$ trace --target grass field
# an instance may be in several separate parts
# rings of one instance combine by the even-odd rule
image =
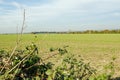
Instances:
[[[43,55],[43,53],[48,52],[51,47],[57,48],[58,47],[69,46],[68,49],[69,53],[71,53],[77,55],[81,55],[86,61],[91,62],[91,64],[95,65],[95,67],[97,67],[101,65],[103,65],[109,62],[114,55],[117,58],[115,62],[116,70],[120,70],[119,64],[120,60],[120,34],[34,34],[24,34],[21,41],[20,48],[22,48],[27,45],[28,45],[32,42],[35,42],[37,45],[39,49],[41,55]],[[0,49],[5,49],[12,50],[16,44],[17,39],[17,35],[11,34],[7,35],[0,35]],[[116,75],[120,75],[120,72],[118,71],[117,71]],[[46,55],[45,53],[44,55]]]

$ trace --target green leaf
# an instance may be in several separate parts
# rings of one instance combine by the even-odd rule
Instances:
[[[46,72],[47,75],[52,75],[53,71],[50,69],[49,68]]]
[[[47,80],[52,80],[51,75],[50,77],[49,75]]]

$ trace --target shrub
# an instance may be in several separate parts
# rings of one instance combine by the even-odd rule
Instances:
[[[90,66],[90,63],[85,63],[83,59],[80,56],[76,58],[75,57],[74,55],[69,56],[65,57],[60,65],[55,68],[53,64],[52,62],[47,62],[46,64],[45,60],[51,58],[55,55],[59,55],[58,54],[62,55],[68,52],[66,48],[67,47],[59,48],[50,48],[50,52],[56,51],[59,53],[55,53],[51,56],[49,56],[45,59],[41,59],[43,58],[39,56],[38,51],[38,47],[34,44],[31,45],[24,48],[26,49],[22,50],[15,50],[15,51],[12,57],[10,54],[10,53],[4,50],[0,50],[0,79],[3,80],[111,80],[112,77],[114,73],[114,62],[115,58],[113,57],[111,62],[107,65],[105,67],[105,72],[98,75],[97,72],[97,70]],[[54,69],[52,68],[54,67]]]

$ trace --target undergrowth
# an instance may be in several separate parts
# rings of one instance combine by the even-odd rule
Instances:
[[[13,55],[10,60],[10,52],[8,52],[4,50],[0,50],[0,80],[112,80],[112,76],[113,76],[115,71],[114,68],[114,62],[115,58],[112,58],[112,61],[104,67],[103,73],[101,73],[98,75],[97,69],[94,68],[90,66],[90,63],[86,63],[85,64],[84,59],[82,59],[79,55],[77,59],[73,56],[75,55],[69,55],[69,54],[66,48],[68,46],[66,46],[62,48],[50,48],[50,52],[56,52],[51,55],[53,56],[48,56],[48,57],[44,59],[40,56],[39,57],[39,52],[38,48],[35,44],[31,43],[33,44],[29,46],[27,46],[22,50],[15,50],[14,54]],[[68,56],[64,57],[62,62],[60,66],[55,67],[53,62],[47,62],[46,64],[45,60],[47,60],[50,58],[51,58],[56,55],[62,55],[66,54],[67,52]],[[54,68],[53,70],[53,66]]]

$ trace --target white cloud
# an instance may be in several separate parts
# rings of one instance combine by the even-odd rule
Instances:
[[[21,8],[21,5],[20,4],[16,2],[13,2],[10,4],[18,8]]]
[[[116,0],[112,1],[114,0],[108,0],[110,1],[106,0],[107,1],[101,0],[102,1],[98,0],[100,1],[96,0],[58,0],[54,2],[55,3],[39,6],[35,6],[29,7],[29,8],[32,13],[29,14],[38,16],[42,17],[44,16],[48,17],[51,17],[58,16],[65,13],[70,13],[72,12],[81,14],[82,11],[82,14],[97,13],[103,13],[111,11],[117,9],[119,9],[120,6],[119,5],[120,1]]]
[[[19,9],[25,9],[23,8],[28,7],[24,4],[21,4],[17,2],[15,2],[15,1],[8,4],[14,6]]]
[[[9,11],[7,12],[10,12],[6,14],[1,16],[0,14],[0,19],[4,20],[0,22],[1,25],[7,23],[9,23],[5,25],[9,25],[7,27],[10,25],[14,24],[14,21],[16,25],[19,24],[20,26],[21,21],[23,14],[22,16],[23,10],[22,12],[21,7],[26,9],[26,19],[28,23],[28,27],[30,25],[46,24],[48,25],[50,24],[51,26],[60,25],[60,24],[64,26],[64,24],[69,25],[73,24],[75,25],[86,24],[84,23],[91,25],[99,23],[99,24],[103,24],[103,22],[108,24],[110,19],[114,18],[115,16],[120,17],[120,11],[119,13],[120,5],[120,0],[52,0],[53,2],[51,3],[43,4],[31,6],[27,6],[27,4],[21,4],[16,2],[12,2],[8,4],[17,7],[17,9]],[[2,0],[0,0],[1,3]],[[115,19],[113,22],[114,23]],[[38,2],[37,4],[39,4]],[[107,22],[105,21],[109,21]]]
[[[29,7],[30,12],[27,13],[30,13],[31,16],[38,17],[43,20],[46,19],[44,20],[49,19],[56,17],[57,17],[67,12],[71,12],[72,10],[73,9],[77,7],[80,3],[79,0],[74,1],[76,0],[58,0],[56,1],[55,2],[51,4],[47,4],[46,6],[46,4],[41,6],[35,6]]]
[[[120,12],[116,12],[112,14],[115,16],[120,17]]]

